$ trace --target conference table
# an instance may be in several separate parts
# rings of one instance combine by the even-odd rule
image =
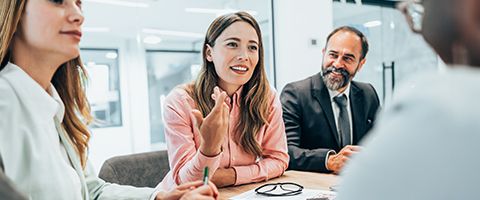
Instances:
[[[337,184],[338,180],[338,176],[330,174],[317,173],[313,172],[308,172],[289,170],[284,173],[281,177],[275,178],[265,182],[255,183],[237,186],[223,188],[219,189],[220,194],[219,199],[228,199],[232,197],[256,188],[262,185],[267,183],[288,182],[294,182],[299,184],[308,189],[316,189],[329,190],[329,187]]]

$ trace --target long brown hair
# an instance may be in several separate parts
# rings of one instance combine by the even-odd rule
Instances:
[[[270,90],[268,81],[266,75],[264,64],[264,51],[260,27],[254,18],[249,14],[245,12],[237,12],[217,17],[208,28],[203,46],[203,65],[195,82],[189,89],[189,93],[192,97],[200,110],[204,116],[208,115],[214,106],[214,102],[210,95],[214,87],[218,85],[219,78],[215,70],[214,64],[206,59],[206,54],[207,44],[212,47],[215,45],[215,41],[227,27],[236,22],[245,22],[251,25],[256,31],[259,41],[259,59],[252,76],[248,82],[243,85],[243,89],[240,96],[240,120],[235,129],[234,141],[242,147],[245,152],[257,156],[262,156],[262,151],[261,147],[256,140],[256,136],[263,125],[267,124],[267,120],[269,104],[269,99]]]
[[[90,136],[87,126],[93,119],[90,113],[90,109],[83,86],[86,79],[86,72],[79,57],[77,57],[61,65],[55,73],[51,81],[65,105],[65,114],[62,125],[74,146],[79,156],[82,167],[86,166],[88,143]],[[1,0],[0,21],[1,25],[0,40],[0,62],[1,60],[0,70],[2,70],[9,61],[11,56],[10,46],[25,8],[26,0]]]

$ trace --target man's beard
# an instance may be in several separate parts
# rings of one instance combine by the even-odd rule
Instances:
[[[323,81],[329,90],[335,91],[346,86],[350,81],[351,74],[345,69],[343,68],[335,68],[334,66],[330,66],[326,68],[323,68],[322,71]],[[335,77],[333,76],[333,72],[335,72],[341,74],[341,78]]]

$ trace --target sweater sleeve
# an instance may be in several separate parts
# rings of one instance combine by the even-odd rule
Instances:
[[[174,181],[177,184],[200,180],[202,179],[204,167],[209,167],[211,177],[214,174],[220,163],[221,153],[213,157],[209,157],[202,154],[198,149],[200,142],[200,135],[194,128],[191,111],[194,106],[193,99],[188,95],[184,89],[177,88],[165,99],[164,115],[163,113],[165,124],[165,134],[169,157],[170,166]]]

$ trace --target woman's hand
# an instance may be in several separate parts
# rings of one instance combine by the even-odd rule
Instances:
[[[209,185],[203,185],[203,181],[194,181],[196,182],[191,182],[180,185],[175,188],[169,192],[165,193],[160,192],[156,197],[156,200],[179,200],[177,199],[186,200],[194,200],[198,199],[203,200],[203,199],[208,200],[213,200],[218,198],[218,190],[215,185],[211,182],[209,182]]]
[[[194,109],[192,113],[194,117],[194,123],[195,127],[199,130],[202,140],[199,148],[202,153],[207,156],[214,156],[218,155],[221,151],[221,147],[223,143],[224,137],[228,134],[229,112],[229,106],[224,102],[227,97],[226,92],[222,91],[222,93],[218,87],[215,87],[212,97],[215,101],[215,105],[209,114],[204,118],[199,110]]]
[[[187,192],[179,199],[182,200],[213,200],[217,199],[218,195],[218,191],[216,191],[216,193],[212,191],[211,186],[207,185],[203,185],[189,192]]]

